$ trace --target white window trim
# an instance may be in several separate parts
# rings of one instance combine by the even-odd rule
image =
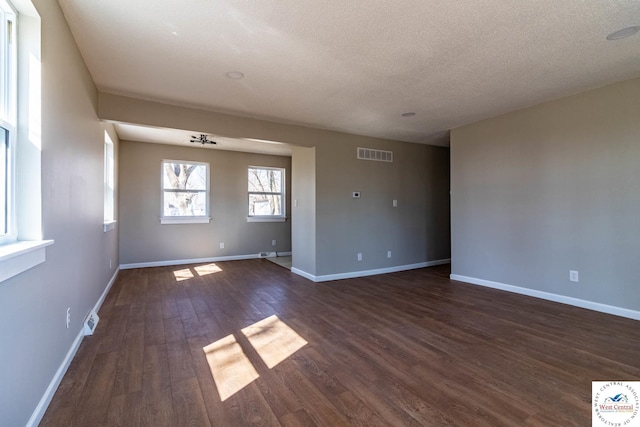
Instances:
[[[210,164],[207,162],[202,162],[186,160],[181,160],[163,159],[161,162],[160,187],[161,192],[160,209],[161,209],[160,224],[166,225],[175,224],[195,224],[210,223],[211,219],[210,212],[210,172]],[[205,192],[206,198],[206,209],[207,215],[201,216],[164,216],[164,164],[167,163],[197,164],[206,166],[206,188]]]
[[[247,218],[247,222],[286,222],[287,218],[286,216],[248,216]]]
[[[20,241],[0,246],[0,283],[42,263],[46,260],[45,251],[45,247],[53,244],[54,240],[45,240],[41,241]]]
[[[282,172],[281,185],[282,191],[279,193],[263,192],[255,192],[247,191],[247,209],[249,209],[249,196],[252,194],[274,194],[281,195],[281,215],[247,215],[247,222],[284,222],[287,220],[286,211],[286,169],[279,167],[255,166],[250,165],[247,170],[252,169],[257,169],[278,170]]]
[[[103,232],[105,233],[114,229],[117,222],[116,220],[112,220],[108,221],[104,221],[103,226]]]
[[[115,184],[115,145],[106,129],[104,132],[104,213],[104,232],[111,230],[116,221],[115,208],[115,195],[116,191]]]

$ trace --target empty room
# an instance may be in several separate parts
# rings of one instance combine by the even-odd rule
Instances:
[[[433,2],[298,1],[0,0],[0,426],[529,426],[640,425],[640,5],[637,1]]]

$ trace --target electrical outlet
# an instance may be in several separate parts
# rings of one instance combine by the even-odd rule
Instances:
[[[398,207],[398,202],[397,200],[393,200],[392,205],[394,207]]]
[[[579,273],[578,271],[570,270],[569,275],[569,280],[572,282],[579,282]]]
[[[272,241],[272,246],[276,246],[277,243],[275,239],[273,240]]]
[[[357,255],[357,259],[358,261],[362,261],[362,253],[358,253]]]
[[[392,253],[391,251],[387,251],[387,258],[391,258],[392,257]]]
[[[70,326],[71,316],[70,311],[70,307],[69,307],[66,312],[66,328],[68,329]]]
[[[223,249],[225,248],[225,244],[224,242],[220,242],[219,247],[221,248],[219,249]]]

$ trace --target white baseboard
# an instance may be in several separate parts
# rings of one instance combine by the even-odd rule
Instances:
[[[596,311],[628,318],[636,320],[640,320],[640,311],[633,310],[609,305],[557,294],[496,282],[454,274],[450,274],[450,279],[468,283],[497,289],[548,300]]]
[[[449,259],[443,259],[441,260],[436,260],[418,263],[414,264],[397,266],[385,268],[350,272],[317,276],[311,274],[295,268],[290,269],[292,272],[308,279],[314,282],[320,282],[370,276],[422,268],[451,263]]]
[[[53,378],[52,379],[26,425],[28,427],[36,427],[42,419],[55,393],[78,349],[84,337],[83,325],[82,324],[80,330]],[[115,281],[119,272],[119,268],[117,268],[95,305],[93,309],[98,312],[108,293]]]
[[[278,257],[292,256],[292,252],[290,251],[286,252],[282,252],[278,251],[277,254]]]
[[[247,255],[242,255],[228,256],[204,258],[160,261],[139,263],[121,264],[119,268],[123,270],[126,269],[130,269],[152,267],[174,266],[175,265],[193,264],[209,262],[217,262],[239,260],[243,260],[260,258],[260,254],[249,254]]]

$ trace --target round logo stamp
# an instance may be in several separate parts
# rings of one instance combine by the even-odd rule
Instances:
[[[592,426],[616,426],[629,427],[640,426],[640,382],[636,381],[592,381]]]

